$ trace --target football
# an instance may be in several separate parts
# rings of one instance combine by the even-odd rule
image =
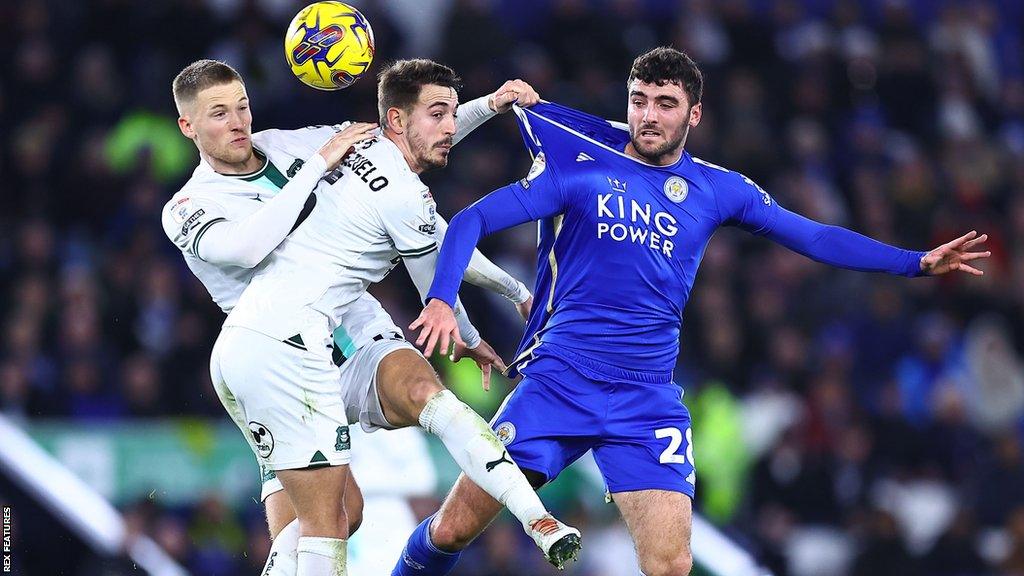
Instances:
[[[338,90],[348,87],[368,70],[374,56],[374,39],[372,29],[367,19],[356,9],[344,3],[335,1],[323,1],[311,4],[298,12],[289,25],[284,43],[286,59],[291,70],[298,79],[309,86],[322,90]]]

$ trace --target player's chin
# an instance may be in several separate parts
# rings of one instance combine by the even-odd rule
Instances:
[[[445,148],[438,148],[427,160],[427,168],[431,170],[444,168],[448,165],[449,149]]]

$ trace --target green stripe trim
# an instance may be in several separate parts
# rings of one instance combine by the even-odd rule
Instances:
[[[195,238],[192,243],[192,251],[195,256],[201,260],[205,261],[198,252],[198,246],[201,239],[212,225],[226,220],[226,218],[220,217],[211,220],[204,224],[196,233]]]
[[[265,175],[269,181],[275,185],[279,189],[283,188],[288,183],[288,179],[279,171],[279,169],[268,160],[267,163],[267,169]]]
[[[398,250],[399,255],[403,257],[417,257],[425,255],[437,250],[437,246],[436,241],[434,244],[418,249],[406,251]]]

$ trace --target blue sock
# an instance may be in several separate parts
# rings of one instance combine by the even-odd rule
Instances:
[[[392,576],[445,576],[453,569],[461,555],[461,551],[447,552],[437,549],[430,540],[429,533],[429,526],[435,515],[431,515],[418,525],[410,537],[401,557],[392,572]]]

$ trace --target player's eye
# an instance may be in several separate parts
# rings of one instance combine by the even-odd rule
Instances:
[[[634,107],[642,107],[643,105],[643,101],[639,100],[634,100],[633,103]]]
[[[433,114],[433,117],[439,119],[443,117],[443,113],[439,112],[437,112]]]

